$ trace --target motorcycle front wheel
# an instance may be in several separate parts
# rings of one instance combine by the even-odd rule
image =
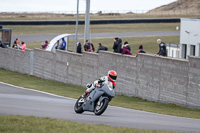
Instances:
[[[108,105],[109,101],[106,97],[105,99],[104,99],[100,102],[98,101],[97,103],[94,111],[95,115],[101,115],[103,112],[104,114],[104,112],[106,109]]]
[[[84,101],[84,100],[81,96],[76,102],[74,107],[74,111],[77,113],[81,113],[80,114],[84,112],[82,106],[82,105],[84,102],[79,102],[83,100]]]

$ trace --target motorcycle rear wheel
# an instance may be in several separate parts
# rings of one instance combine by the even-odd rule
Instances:
[[[101,115],[103,112],[104,114],[104,112],[106,109],[108,105],[109,101],[109,100],[105,98],[103,101],[99,102],[97,102],[96,106],[94,111],[95,115]]]
[[[76,102],[74,108],[74,110],[75,112],[80,114],[84,112],[82,106],[83,103],[78,102],[84,98],[80,97]]]

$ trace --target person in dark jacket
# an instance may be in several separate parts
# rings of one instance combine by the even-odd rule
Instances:
[[[121,50],[122,48],[122,54],[132,55],[132,54],[129,50],[125,45],[122,45]]]
[[[141,45],[140,44],[138,52],[137,51],[137,55],[139,53],[147,53],[143,50],[143,46]]]
[[[119,38],[118,41],[118,49],[117,53],[122,53],[122,39]]]
[[[160,40],[162,39],[157,39],[157,44],[159,44],[159,53],[158,51],[157,56],[167,56],[167,52],[165,43]]]
[[[114,39],[113,50],[115,51],[112,51],[117,53],[118,51],[118,37],[117,37],[115,38]]]
[[[77,42],[77,53],[82,53],[81,43],[79,42]]]
[[[87,40],[86,39],[86,44],[84,46],[84,50],[88,52],[94,52],[95,50],[95,49],[94,45]]]
[[[98,54],[100,49],[101,50],[107,51],[108,49],[108,48],[104,46],[100,43],[99,44],[99,48],[98,48],[97,52]]]
[[[128,49],[130,52],[131,50],[130,46],[127,41],[125,41],[124,44]]]

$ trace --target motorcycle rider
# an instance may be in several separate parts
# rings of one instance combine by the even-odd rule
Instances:
[[[102,84],[107,84],[108,86],[109,87],[113,89],[115,88],[116,84],[117,75],[116,71],[112,70],[108,71],[108,72],[107,76],[104,76],[102,77],[98,80],[94,81],[94,84],[87,84],[86,87],[87,88],[83,95],[82,96],[82,97],[86,97],[88,95],[97,87],[101,87],[104,85]]]

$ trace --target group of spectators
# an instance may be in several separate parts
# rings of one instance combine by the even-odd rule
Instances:
[[[12,48],[17,49],[21,49],[19,50],[25,51],[26,47],[26,43],[23,41],[22,40],[20,45],[20,42],[17,37],[16,40],[15,40],[13,45]]]
[[[92,43],[87,40],[86,41],[86,42],[84,46],[84,51],[91,52],[95,52],[95,48],[93,44],[94,43]],[[98,50],[97,49],[96,53],[99,53],[100,49],[101,50],[107,51],[108,49],[108,48],[104,46],[100,43],[97,45],[99,45]],[[81,43],[79,42],[77,42],[77,53],[82,53]]]
[[[134,55],[131,52],[131,48],[128,42],[126,40],[123,45],[122,40],[123,39],[116,37],[114,39],[113,50],[113,52],[118,53],[130,55]],[[158,56],[167,56],[166,44],[165,43],[160,40],[162,39],[157,39],[157,43],[159,46],[159,52],[155,55]],[[20,50],[25,51],[26,47],[26,43],[23,41],[22,40],[20,45],[20,42],[17,37],[12,47],[13,48],[18,49],[22,49]],[[84,46],[84,51],[91,52],[95,52],[95,47],[94,47],[93,43],[92,43],[87,40]],[[66,42],[65,42],[64,38],[62,38],[62,42],[60,46],[59,41],[57,43],[56,49],[65,50],[66,46]],[[99,42],[99,46],[97,51],[96,51],[98,54],[100,50],[108,51],[108,48],[104,46],[100,43]],[[82,53],[82,49],[81,44],[80,42],[77,42],[77,53]],[[146,53],[141,44],[139,47],[139,49],[136,55],[139,53]],[[44,49],[46,49],[49,44],[47,40],[40,46]],[[3,47],[3,44],[0,40],[0,47]]]
[[[55,49],[64,50],[66,49],[66,42],[64,38],[64,37],[60,40],[62,40],[61,44],[59,39],[57,42],[57,46],[56,44]],[[44,49],[45,50],[48,46],[49,44],[47,40],[41,44],[42,49]]]
[[[64,38],[63,36],[61,44],[59,40],[57,42],[57,46],[54,48],[61,50],[65,50],[66,48],[66,42]]]
[[[117,37],[114,38],[114,43],[112,49],[113,47],[113,52],[118,53],[130,55],[134,55],[131,52],[131,48],[128,42],[126,40],[123,44],[122,41],[122,39]],[[160,40],[162,39],[157,39],[157,43],[159,46],[159,52],[155,55],[158,56],[167,56],[166,44],[165,43]],[[87,40],[86,41],[86,42],[84,46],[84,51],[91,52],[95,52],[95,49],[94,45]],[[99,42],[99,47],[97,51],[96,51],[98,54],[100,50],[102,50],[107,51],[108,49],[108,48],[104,46],[100,43]],[[82,53],[81,43],[79,41],[77,44],[77,53]],[[143,50],[143,45],[140,45],[138,51],[137,50],[136,57],[138,53],[146,53],[144,49]]]
[[[126,40],[123,45],[122,43],[122,39],[121,39],[117,37],[115,38],[114,39],[113,50],[114,50],[113,52],[125,54],[132,55],[130,46],[128,42]],[[157,39],[157,43],[159,46],[159,52],[155,55],[158,56],[167,56],[167,52],[166,45],[165,43],[160,40],[162,39]],[[144,51],[142,44],[141,46],[140,44],[139,49],[136,55],[136,57],[138,53],[146,53],[145,50]]]
[[[114,37],[113,51],[113,52],[118,53],[124,54],[133,55],[131,52],[131,48],[128,42],[126,40],[123,45],[122,41],[123,40],[117,37],[115,39]],[[137,53],[137,54],[140,53],[147,53],[143,50],[143,46],[141,45],[140,44],[139,49]]]

